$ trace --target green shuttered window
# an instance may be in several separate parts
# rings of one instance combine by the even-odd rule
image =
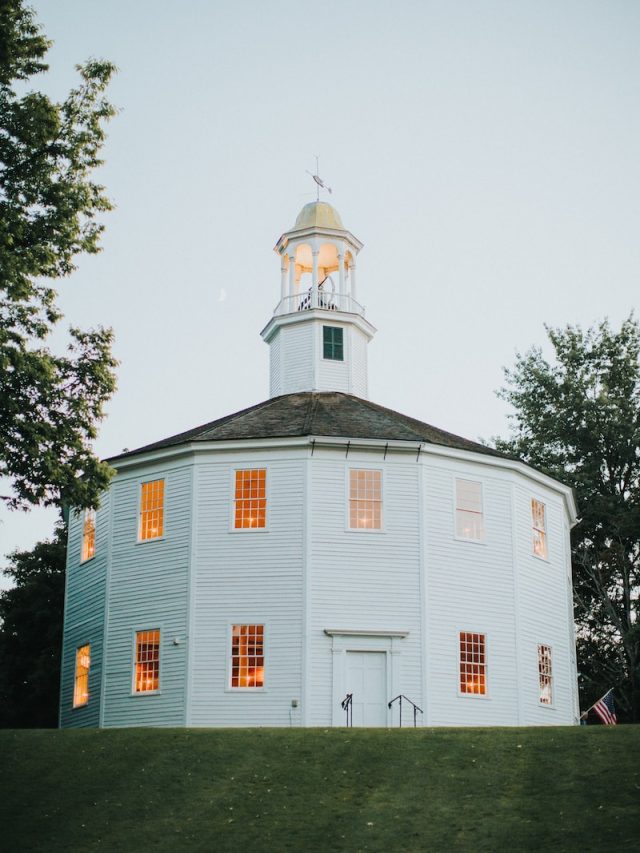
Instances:
[[[339,327],[323,326],[323,359],[344,361],[343,329]]]

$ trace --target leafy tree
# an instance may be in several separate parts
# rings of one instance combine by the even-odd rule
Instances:
[[[8,556],[9,564],[2,572],[15,583],[15,587],[0,593],[0,727],[57,727],[64,596],[66,545],[66,527],[59,523],[52,540],[37,543],[32,551],[14,552]]]
[[[80,84],[59,104],[40,92],[25,91],[32,77],[48,69],[43,59],[50,45],[22,0],[0,0],[0,475],[9,478],[12,494],[0,496],[11,508],[67,503],[80,507],[93,506],[109,481],[111,469],[92,454],[91,447],[105,404],[115,389],[114,362],[111,352],[112,331],[102,328],[86,331],[71,327],[67,355],[54,355],[43,343],[61,317],[51,281],[71,274],[77,254],[99,252],[99,238],[103,228],[96,216],[112,207],[102,188],[90,176],[101,161],[98,156],[105,137],[104,125],[115,110],[103,95],[115,68],[108,62],[92,60],[79,67]]]
[[[554,351],[554,361],[547,360],[539,347],[517,356],[515,368],[505,371],[507,386],[498,393],[514,407],[511,438],[496,441],[496,448],[515,455],[576,489],[580,520],[571,533],[575,615],[578,633],[578,653],[583,707],[589,706],[613,685],[624,718],[640,721],[640,451],[640,327],[631,315],[616,333],[606,321],[586,331],[574,326],[546,331]]]

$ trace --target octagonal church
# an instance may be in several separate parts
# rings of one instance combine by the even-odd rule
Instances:
[[[97,512],[71,513],[70,522],[60,710],[60,726],[362,726],[421,725],[440,726],[577,724],[578,710],[569,538],[577,514],[571,489],[528,466],[484,446],[368,401],[367,351],[376,331],[362,307],[356,261],[362,246],[331,205],[318,201],[306,205],[276,245],[281,274],[279,302],[261,334],[270,351],[270,397],[262,403],[108,460],[117,472]]]

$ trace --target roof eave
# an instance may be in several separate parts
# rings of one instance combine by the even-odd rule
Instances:
[[[269,342],[277,328],[295,323],[311,322],[315,319],[349,323],[357,327],[370,340],[375,334],[377,330],[373,325],[360,314],[348,312],[316,308],[311,308],[303,312],[295,311],[285,314],[274,315],[260,332],[261,336],[265,342]]]
[[[228,440],[208,440],[192,441],[147,451],[134,452],[107,460],[119,473],[161,461],[173,461],[182,457],[207,453],[244,451],[257,448],[272,449],[287,447],[305,448],[338,447],[366,450],[376,448],[385,453],[391,450],[397,452],[414,453],[417,461],[426,456],[440,456],[514,471],[541,485],[562,495],[571,528],[578,520],[574,489],[520,461],[477,451],[459,449],[424,441],[414,440],[374,438],[357,438],[346,436],[327,436],[310,434],[302,436],[287,436],[267,438],[252,438]]]
[[[324,226],[311,226],[300,229],[293,229],[282,234],[274,247],[276,253],[281,254],[285,251],[288,244],[291,240],[298,240],[318,235],[332,238],[345,240],[358,252],[363,248],[364,244],[348,230],[344,229],[337,229]]]

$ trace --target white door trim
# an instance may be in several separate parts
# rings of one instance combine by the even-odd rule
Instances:
[[[400,669],[401,641],[410,632],[402,631],[374,631],[325,629],[325,633],[332,637],[332,726],[342,726],[346,725],[346,714],[340,705],[347,692],[347,667],[346,652],[356,652],[373,651],[386,653],[387,702],[400,693]],[[386,708],[387,726],[391,720],[391,712]]]

